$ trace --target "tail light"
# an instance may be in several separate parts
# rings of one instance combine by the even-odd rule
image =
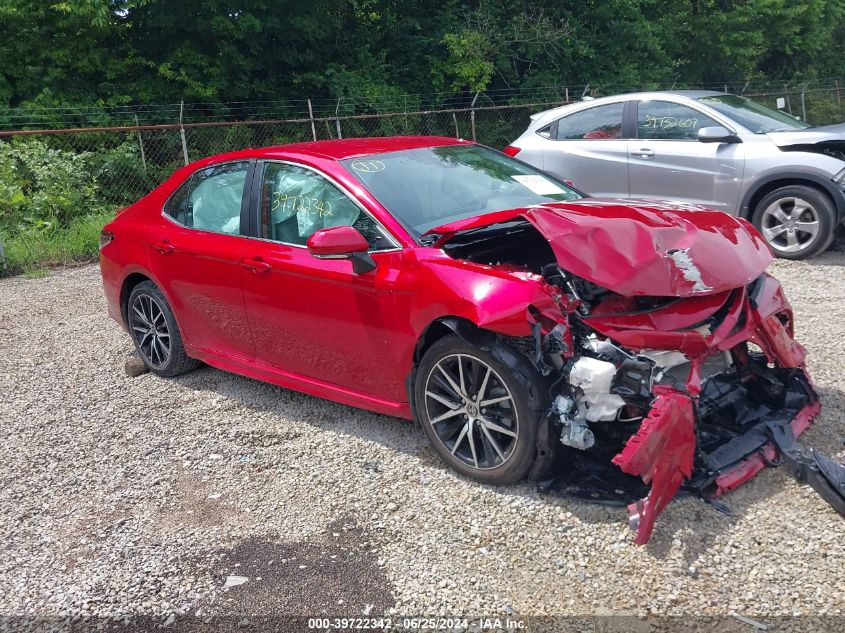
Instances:
[[[99,239],[99,249],[101,250],[107,245],[112,242],[114,238],[114,234],[110,231],[103,229],[100,234]]]
[[[503,149],[503,153],[504,153],[509,156],[513,157],[517,155],[521,150],[522,149],[514,146],[508,146]]]

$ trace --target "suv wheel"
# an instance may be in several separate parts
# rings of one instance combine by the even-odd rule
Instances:
[[[752,221],[768,243],[776,256],[788,259],[802,259],[811,257],[825,250],[833,240],[836,221],[836,213],[832,201],[822,192],[812,187],[797,185],[791,185],[777,189],[762,198],[755,208]]]

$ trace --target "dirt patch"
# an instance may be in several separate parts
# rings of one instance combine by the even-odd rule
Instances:
[[[382,613],[394,604],[389,582],[377,562],[377,556],[364,531],[350,522],[338,521],[328,526],[323,538],[294,542],[279,542],[261,537],[253,537],[240,542],[230,550],[221,552],[222,556],[218,568],[221,586],[229,575],[249,578],[244,584],[228,588],[212,603],[200,605],[201,612],[259,617],[324,616],[360,617]]]

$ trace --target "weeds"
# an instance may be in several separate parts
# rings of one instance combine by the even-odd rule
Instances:
[[[23,273],[29,276],[43,276],[42,271],[51,267],[64,266],[97,259],[99,236],[102,226],[113,218],[113,213],[102,212],[82,216],[71,220],[68,226],[28,227],[17,231],[13,234],[0,235],[4,245],[6,262],[6,274],[16,274]]]

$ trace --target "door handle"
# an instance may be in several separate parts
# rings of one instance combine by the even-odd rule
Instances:
[[[256,274],[260,274],[268,272],[272,269],[271,265],[260,257],[253,258],[247,258],[242,260],[242,265]]]
[[[645,159],[653,157],[656,153],[654,151],[648,148],[642,148],[638,151],[632,151],[631,154],[636,157]]]
[[[153,244],[153,248],[154,248],[164,255],[170,255],[175,249],[172,243],[167,239],[163,239]]]

